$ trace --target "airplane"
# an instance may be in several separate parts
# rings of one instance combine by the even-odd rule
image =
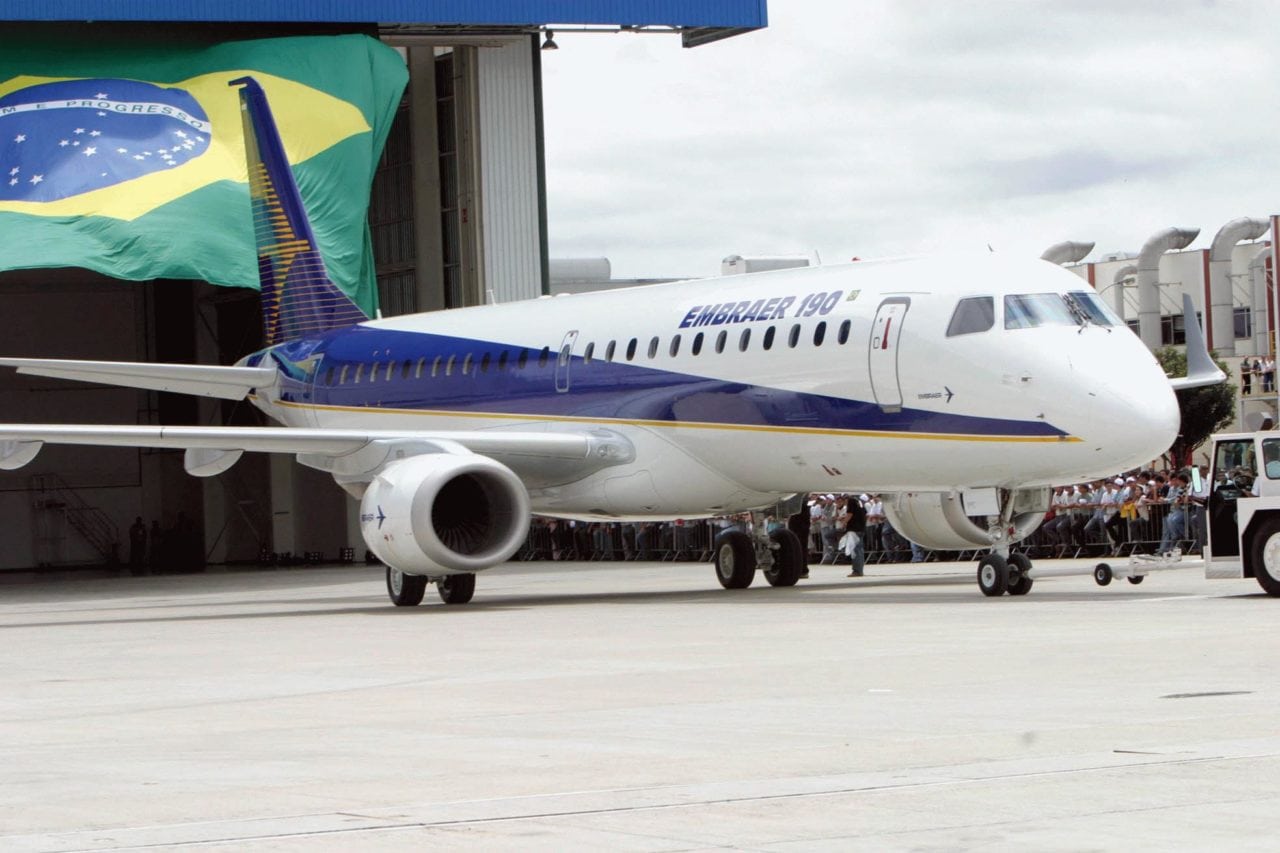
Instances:
[[[369,320],[329,279],[262,88],[250,77],[238,79],[264,308],[265,348],[230,366],[3,358],[0,363],[28,374],[237,400],[246,398],[281,426],[260,428],[18,424],[0,426],[0,468],[16,469],[32,461],[44,444],[180,448],[189,474],[210,477],[229,469],[244,452],[286,453],[332,477],[360,502],[360,533],[386,568],[387,593],[395,606],[417,606],[432,581],[446,604],[470,601],[477,573],[509,560],[525,540],[532,514],[582,520],[657,520],[753,513],[752,533],[726,530],[714,542],[715,575],[725,589],[748,587],[759,569],[773,586],[793,586],[805,570],[806,550],[791,531],[765,532],[763,510],[809,492],[886,492],[885,511],[895,529],[914,542],[942,550],[987,548],[976,577],[985,596],[1029,592],[1031,562],[1009,548],[1035,531],[1049,505],[1050,485],[1087,481],[1144,464],[1167,450],[1180,426],[1174,389],[1222,382],[1187,300],[1189,376],[1170,380],[1144,345],[1079,278],[1055,264],[988,253],[962,258],[907,258],[756,273]]]

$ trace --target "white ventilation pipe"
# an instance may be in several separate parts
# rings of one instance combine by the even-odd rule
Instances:
[[[1171,227],[1158,232],[1149,238],[1139,254],[1137,271],[1139,336],[1147,347],[1154,350],[1161,346],[1160,303],[1158,288],[1159,259],[1168,251],[1185,248],[1199,235],[1199,229]]]
[[[1231,279],[1232,255],[1235,245],[1244,240],[1254,240],[1265,234],[1269,227],[1269,222],[1264,219],[1241,217],[1224,224],[1211,243],[1209,265],[1209,279],[1212,325],[1212,340],[1217,353],[1224,357],[1233,357],[1235,353],[1234,319],[1233,310],[1234,306],[1233,289]]]
[[[1111,287],[1114,291],[1112,296],[1113,302],[1113,309],[1119,318],[1126,319],[1126,307],[1123,290],[1125,281],[1135,276],[1137,272],[1137,265],[1130,264],[1122,267],[1115,273]]]
[[[1267,291],[1266,265],[1272,253],[1271,247],[1262,247],[1256,254],[1249,264],[1249,276],[1252,286],[1251,317],[1255,354],[1263,354],[1269,351],[1270,343],[1268,334]]]
[[[1059,265],[1079,262],[1091,252],[1096,244],[1092,242],[1082,242],[1066,241],[1055,244],[1044,251],[1040,259]]]

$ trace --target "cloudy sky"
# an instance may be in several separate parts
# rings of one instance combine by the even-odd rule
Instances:
[[[690,50],[681,49],[678,36],[558,33],[559,52],[543,52],[551,256],[611,258],[615,277],[715,275],[725,254],[818,254],[824,262],[888,255],[983,250],[1034,254],[1063,239],[1096,241],[1095,254],[1139,248],[1150,233],[1171,225],[1200,227],[1199,248],[1230,218],[1280,213],[1280,7],[1268,2],[1148,2],[1141,0],[963,3],[917,0],[771,0],[768,29]]]

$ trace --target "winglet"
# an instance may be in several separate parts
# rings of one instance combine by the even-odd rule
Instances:
[[[1187,376],[1183,378],[1170,378],[1170,383],[1175,390],[1188,389],[1223,383],[1228,378],[1218,367],[1209,354],[1201,327],[1197,321],[1190,294],[1183,293],[1183,303],[1187,364]]]
[[[322,259],[282,142],[263,89],[253,78],[243,77],[230,81],[229,85],[240,87],[240,93],[251,202],[259,266],[265,340],[270,345],[359,323],[368,319],[362,310],[331,281]]]

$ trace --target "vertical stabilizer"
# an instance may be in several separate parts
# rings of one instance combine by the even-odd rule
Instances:
[[[329,279],[263,89],[250,77],[234,79],[229,85],[239,86],[260,279],[265,342],[270,345],[355,324],[368,319],[355,303]]]

